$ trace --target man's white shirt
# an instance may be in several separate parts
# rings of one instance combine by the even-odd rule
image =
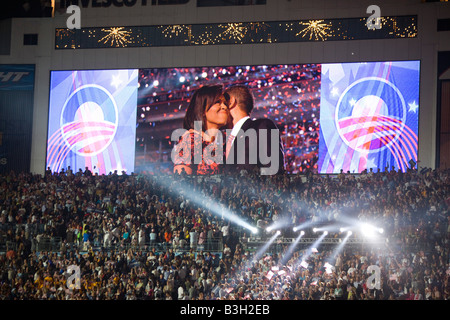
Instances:
[[[236,137],[239,132],[239,131],[246,120],[250,118],[251,117],[247,116],[242,118],[233,126],[232,132],[231,130],[231,135],[234,137]],[[233,141],[230,143],[233,143],[234,139],[233,137]]]

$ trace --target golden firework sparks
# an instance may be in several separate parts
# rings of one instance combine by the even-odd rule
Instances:
[[[301,35],[303,39],[305,36],[309,35],[309,41],[310,39],[311,41],[314,36],[314,40],[321,40],[323,41],[327,39],[327,37],[331,36],[330,29],[331,31],[331,24],[324,23],[324,20],[310,20],[307,22],[302,22],[299,24],[307,26],[305,28],[296,34],[296,36],[300,36]]]
[[[62,38],[65,37],[69,37],[74,34],[76,33],[72,30],[68,29],[56,29],[56,37]]]
[[[125,47],[131,41],[127,38],[130,37],[131,32],[124,30],[123,31],[124,27],[113,27],[109,29],[100,29],[104,32],[107,32],[107,34],[97,42],[101,42],[105,44],[110,41],[111,41],[111,46],[121,47]]]
[[[220,25],[221,28],[225,28],[225,31],[221,33],[223,36],[227,36],[230,39],[241,41],[242,41],[245,36],[247,32],[247,30],[246,26],[242,23],[229,23],[225,25]]]
[[[270,27],[267,23],[263,22],[252,22],[248,24],[252,30],[255,30],[256,34],[259,31],[265,31],[269,29],[270,29]]]
[[[174,36],[178,36],[182,34],[187,32],[189,35],[191,31],[190,32],[191,27],[188,25],[172,25],[168,26],[164,26],[158,27],[162,29],[162,33],[167,37],[171,38]]]

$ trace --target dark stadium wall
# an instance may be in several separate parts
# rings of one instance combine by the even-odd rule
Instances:
[[[34,65],[0,65],[0,73],[1,77],[0,84],[0,173],[7,173],[12,170],[16,172],[30,171],[31,144],[31,137],[33,117],[33,109]]]
[[[450,80],[444,80],[440,82],[441,90],[440,111],[440,115],[439,140],[439,168],[445,169],[450,167]]]

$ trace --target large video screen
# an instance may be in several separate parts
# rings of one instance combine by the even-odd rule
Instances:
[[[366,169],[375,171],[389,169],[405,171],[417,163],[418,145],[418,123],[419,85],[420,81],[419,68],[419,61],[383,62],[322,64],[322,73],[320,117],[321,132],[318,173],[335,173],[344,172],[359,173]]]
[[[150,172],[157,171],[172,172],[171,152],[174,142],[170,140],[173,130],[183,127],[183,118],[191,97],[195,90],[204,85],[219,84],[225,88],[237,84],[244,85],[249,88],[254,98],[254,106],[251,118],[268,118],[275,122],[280,130],[280,135],[284,145],[286,169],[288,173],[300,173],[306,170],[317,170],[317,161],[319,146],[319,129],[321,66],[317,64],[305,65],[271,65],[194,68],[150,69],[140,69],[139,89],[136,161],[136,170]]]
[[[129,173],[134,171],[135,154],[136,117],[138,69],[131,70],[100,70],[78,71],[52,71],[51,76],[46,167],[55,172],[70,169],[74,172],[88,168],[94,173],[105,174],[116,171],[121,174],[123,170]]]
[[[236,84],[248,86],[256,101],[250,118],[269,118],[278,126],[284,148],[286,172],[290,174],[309,172],[323,173],[358,172],[371,168],[384,171],[387,166],[405,171],[411,160],[417,163],[419,83],[420,61],[393,62],[238,66],[81,71],[52,71],[51,80],[47,166],[56,172],[68,166],[76,170],[87,167],[100,174],[107,174],[112,171],[156,174],[173,172],[172,151],[176,142],[171,140],[174,130],[182,128],[186,109],[195,91],[204,85],[221,84],[224,88]]]

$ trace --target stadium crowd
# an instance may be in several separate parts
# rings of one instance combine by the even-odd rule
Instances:
[[[69,168],[60,172],[47,171],[44,175],[11,172],[0,176],[0,217],[1,240],[6,246],[0,257],[0,300],[235,300],[250,299],[297,300],[449,300],[449,204],[450,170],[443,170],[364,172],[356,175],[342,172],[334,176],[317,174],[264,176],[242,172],[232,176],[194,177],[183,176],[123,174],[96,175],[88,170],[75,172]],[[233,211],[247,222],[260,228],[264,235],[264,226],[285,219],[291,227],[305,222],[324,223],[350,218],[383,226],[386,243],[377,246],[369,244],[348,245],[330,261],[334,248],[324,247],[311,254],[300,244],[291,256],[287,256],[288,244],[277,250],[269,250],[258,257],[245,245],[250,231],[229,222],[220,212]],[[381,270],[380,288],[369,288],[367,280],[371,275],[367,268],[376,264]],[[40,250],[39,241],[61,238],[58,250]],[[80,271],[79,287],[70,281],[68,266],[78,266]],[[285,229],[283,236],[294,237],[293,231]],[[224,242],[219,251],[212,240]],[[340,232],[330,232],[329,237],[341,237]]]

